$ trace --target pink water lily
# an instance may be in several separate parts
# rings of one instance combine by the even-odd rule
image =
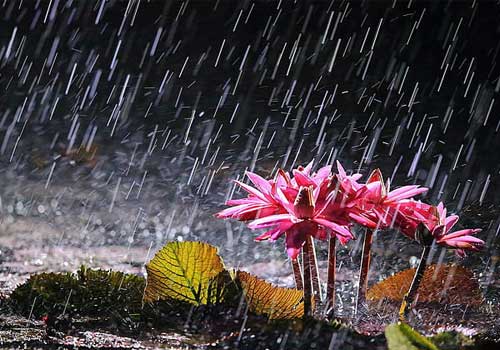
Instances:
[[[257,238],[257,240],[263,240],[265,239],[276,240],[284,234],[286,235],[286,247],[288,255],[293,259],[295,259],[304,243],[307,235],[310,235],[317,239],[324,240],[329,237],[328,231],[330,231],[338,237],[340,241],[344,244],[353,237],[348,225],[341,225],[322,215],[324,210],[328,205],[332,197],[327,197],[322,203],[317,201],[320,191],[311,186],[300,186],[292,203],[279,188],[278,195],[280,196],[281,202],[287,213],[283,214],[272,215],[255,220],[248,225],[250,229],[273,228]]]
[[[482,230],[478,229],[467,229],[451,232],[452,227],[456,224],[459,218],[457,215],[453,215],[447,216],[447,211],[442,202],[436,206],[432,206],[412,200],[408,200],[401,204],[398,211],[394,213],[394,218],[395,226],[406,235],[420,242],[423,246],[422,254],[412,282],[408,291],[404,297],[400,309],[399,316],[401,321],[404,321],[408,315],[411,306],[414,301],[425,271],[431,248],[433,242],[446,247],[456,249],[456,253],[460,256],[465,256],[464,249],[476,251],[480,249],[484,246],[484,241],[472,236]]]
[[[375,169],[372,173],[365,184],[360,189],[361,194],[358,197],[354,209],[350,211],[349,216],[353,221],[370,229],[385,229],[390,227],[392,223],[392,217],[390,214],[397,210],[403,202],[417,195],[427,192],[427,188],[414,185],[404,186],[390,191],[390,182],[384,183],[382,175],[379,169]]]
[[[343,244],[354,238],[349,227],[353,225],[347,220],[347,214],[343,214],[336,217],[326,214],[336,210],[339,215],[338,202],[340,198],[334,190],[334,184],[330,166],[326,166],[311,175],[312,162],[305,167],[299,167],[293,170],[293,176],[280,169],[274,180],[266,180],[256,174],[249,172],[245,173],[255,187],[236,181],[238,185],[249,194],[247,198],[231,200],[225,204],[233,206],[215,214],[220,218],[235,218],[242,221],[254,220],[247,225],[252,229],[261,229],[265,228],[269,230],[256,238],[257,241],[268,240],[274,241],[284,235],[287,253],[292,259],[296,258],[308,234],[319,240],[325,240],[331,235],[336,235]]]
[[[435,206],[433,206],[413,200],[408,200],[400,203],[398,209],[391,214],[391,219],[394,223],[394,227],[409,237],[418,240],[417,233],[419,229],[419,225],[423,225],[430,233],[437,244],[451,248],[456,250],[457,254],[461,256],[465,255],[464,250],[478,251],[484,246],[485,242],[479,238],[472,236],[482,231],[479,229],[466,229],[450,232],[453,227],[459,220],[459,216],[455,215],[447,216],[447,211],[442,202]]]
[[[411,185],[390,190],[390,183],[384,183],[380,170],[375,170],[364,184],[358,182],[362,175],[358,174],[348,175],[341,164],[337,162],[338,174],[332,174],[330,166],[325,166],[312,174],[313,162],[305,166],[294,169],[291,175],[280,169],[274,179],[267,180],[252,172],[245,172],[253,186],[237,181],[235,182],[248,194],[246,198],[230,200],[226,203],[229,207],[216,214],[220,218],[233,218],[243,221],[251,221],[248,226],[252,229],[269,229],[255,239],[259,241],[266,240],[274,241],[284,235],[286,247],[289,257],[296,258],[307,234],[324,241],[331,234],[336,235],[343,244],[354,238],[351,229],[353,222],[372,230],[377,229],[395,228],[412,239],[418,239],[416,235],[419,225],[423,224],[431,233],[438,244],[457,249],[457,253],[464,256],[464,250],[479,250],[485,242],[473,236],[481,230],[467,229],[449,232],[458,220],[456,215],[446,216],[446,209],[441,202],[437,207],[412,199],[413,197],[426,192],[428,188]]]
[[[435,227],[428,227],[431,231],[434,238],[437,244],[456,249],[457,254],[461,256],[465,255],[464,249],[468,250],[477,251],[483,248],[485,242],[479,238],[472,236],[482,231],[479,229],[466,229],[450,232],[454,225],[458,222],[459,216],[455,215],[447,216],[447,211],[443,204],[444,203],[439,203],[435,211],[435,213],[437,218]]]

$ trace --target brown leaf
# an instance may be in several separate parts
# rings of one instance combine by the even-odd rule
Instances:
[[[304,312],[303,297],[303,292],[295,289],[277,287],[246,272],[242,271],[237,271],[237,278],[241,284],[247,302],[249,306],[249,310],[259,315],[267,315],[271,319],[292,319],[302,317]]]
[[[475,305],[481,305],[483,298],[478,283],[469,269],[455,265],[436,264],[427,266],[418,291],[418,296],[416,302],[425,303],[434,302],[452,304]],[[415,273],[416,269],[412,268],[400,272],[376,284],[369,289],[367,293],[367,300],[373,302],[379,301],[383,299],[392,301],[401,302],[404,296],[408,291]]]

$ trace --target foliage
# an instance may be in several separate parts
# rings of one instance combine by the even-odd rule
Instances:
[[[418,290],[418,302],[437,302],[451,304],[455,304],[472,305],[477,306],[482,304],[483,298],[477,281],[474,277],[472,272],[466,268],[461,266],[440,264],[427,266]],[[369,289],[367,293],[367,297],[368,301],[377,301],[383,299],[387,299],[392,301],[401,302],[405,294],[409,289],[412,280],[415,274],[415,269],[406,269],[376,284]]]
[[[142,306],[142,298],[145,282],[143,278],[138,276],[120,272],[88,269],[82,266],[77,273],[44,273],[33,275],[23,284],[17,287],[11,295],[10,300],[15,310],[26,316],[39,317],[47,314],[56,315],[62,315],[99,316],[104,317],[112,315],[123,317],[132,316],[140,314]]]
[[[429,338],[435,344],[442,350],[463,349],[461,348],[472,346],[475,344],[474,340],[458,332],[451,331],[447,332],[442,332]]]
[[[197,305],[217,304],[224,293],[217,277],[225,270],[222,260],[217,253],[217,249],[209,244],[198,242],[170,242],[162,248],[146,266],[148,274],[147,283],[144,295],[144,301],[149,302],[168,299],[175,299]]]
[[[217,249],[209,244],[198,242],[170,242],[156,254],[146,267],[148,272],[147,284],[144,296],[144,302],[176,300],[196,305],[213,305],[222,303],[228,306],[235,304],[242,292],[250,311],[257,315],[265,315],[272,319],[289,319],[298,318],[303,315],[303,292],[293,289],[277,287],[243,271],[237,271],[232,278],[229,272],[225,270],[223,262],[217,253]]]
[[[141,277],[119,272],[88,269],[82,266],[76,273],[43,273],[31,276],[28,281],[16,288],[9,299],[11,303],[17,311],[26,316],[40,317],[47,314],[56,315],[105,316],[129,317],[134,316],[145,316],[147,312],[143,310],[143,301],[162,311],[157,315],[174,310],[183,312],[190,310],[190,306],[220,305],[226,308],[236,307],[243,296],[250,312],[256,315],[264,315],[272,319],[289,319],[300,318],[303,314],[303,292],[293,289],[277,287],[245,272],[239,271],[232,274],[225,268],[216,248],[208,244],[199,242],[169,242],[147,265],[148,276],[146,281]]]
[[[389,350],[438,350],[437,346],[434,344],[427,338],[417,332],[408,325],[404,323],[400,323],[396,324],[392,324],[387,326],[385,330],[385,334],[387,341]]]
[[[304,312],[303,297],[303,292],[295,289],[283,288],[277,287],[246,272],[238,271],[237,276],[238,281],[241,283],[248,306],[249,310],[254,313],[260,315],[266,315],[271,319],[292,319],[302,317]]]

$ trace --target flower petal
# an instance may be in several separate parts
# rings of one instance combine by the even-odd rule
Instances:
[[[442,240],[447,240],[465,236],[467,236],[475,234],[481,232],[481,229],[463,229],[465,230],[461,230],[450,233],[448,233],[441,237]]]
[[[331,174],[331,165],[329,165],[319,169],[313,176],[314,181],[319,184],[320,183],[326,178],[328,178]]]
[[[309,175],[311,171],[314,164],[314,159],[310,161],[302,171],[305,175]]]
[[[305,234],[299,230],[290,230],[286,232],[286,239],[285,243],[288,256],[292,259],[296,259],[301,249],[305,242],[306,236],[306,234]]]
[[[247,205],[254,204],[260,204],[265,203],[263,204],[268,204],[268,203],[263,201],[259,198],[255,197],[245,197],[247,198],[233,199],[226,201],[225,205],[229,206],[233,206],[247,204]]]
[[[276,194],[278,198],[277,199],[280,205],[291,215],[295,215],[294,208],[294,204],[289,201],[286,196],[280,188],[278,188],[276,192]],[[294,199],[296,195],[294,192]]]
[[[271,185],[268,180],[266,180],[260,176],[254,173],[248,171],[247,170],[246,175],[250,180],[261,192],[265,194],[269,194],[271,191]]]
[[[451,215],[445,219],[446,230],[447,232],[451,230],[452,228],[457,222],[459,218],[457,215]]]
[[[284,221],[292,221],[293,217],[292,215],[288,214],[278,214],[276,215],[272,215],[255,220],[248,224],[248,227],[252,229],[256,229],[268,227],[279,224],[280,223]]]
[[[260,241],[267,240],[271,237],[272,233],[273,233],[278,229],[274,229],[267,231],[253,239],[256,241]]]
[[[408,186],[404,186],[389,192],[386,198],[386,201],[394,202],[399,201],[404,199],[408,199],[420,194],[424,193],[428,191],[428,189],[424,187],[420,187],[415,185],[412,185]]]
[[[219,218],[227,218],[232,217],[243,211],[249,207],[247,204],[244,204],[236,206],[228,208],[227,208],[215,214],[216,217]]]
[[[275,241],[295,224],[293,222],[289,222],[285,221],[283,222],[281,222],[276,229],[276,231],[271,235],[270,239],[271,241]]]
[[[337,159],[336,163],[339,175],[343,178],[347,176],[345,170],[339,161]]]
[[[349,239],[353,239],[354,237],[349,229],[344,226],[338,225],[338,224],[328,220],[320,218],[314,218],[316,219],[312,220],[318,224],[330,229],[335,233],[339,235]]]
[[[257,189],[240,181],[236,180],[234,181],[243,189],[247,192],[253,195],[266,202],[270,202],[269,201],[262,192],[261,192]]]
[[[276,179],[276,183],[278,187],[285,187],[290,185],[291,181],[289,174],[282,169],[280,168],[277,173]]]
[[[383,184],[383,180],[382,173],[378,168],[374,170],[373,170],[368,179],[366,182],[368,184],[375,182],[379,182]]]
[[[297,170],[293,170],[294,178],[296,181],[297,185],[301,187],[316,186],[316,182],[314,182],[312,178],[302,172]]]
[[[354,212],[349,212],[348,216],[354,221],[357,223],[370,229],[375,229],[377,226],[377,222],[376,222],[372,219],[361,215]]]

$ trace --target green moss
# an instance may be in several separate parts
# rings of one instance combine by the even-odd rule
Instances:
[[[44,315],[51,315],[56,316],[63,315],[97,316],[105,318],[113,316],[134,318],[140,316],[142,305],[142,297],[145,284],[144,278],[134,275],[112,271],[88,269],[82,266],[77,273],[44,273],[33,275],[26,282],[15,289],[11,295],[10,300],[11,304],[15,310],[23,315],[38,318]]]
[[[474,345],[474,340],[458,332],[451,331],[449,332],[443,332],[431,337],[432,342],[436,344],[442,350],[462,349],[470,347]]]
[[[396,324],[392,324],[386,327],[385,332],[386,337],[389,350],[438,350],[438,347],[434,343],[424,336],[420,334],[408,325],[404,323],[398,323]]]

